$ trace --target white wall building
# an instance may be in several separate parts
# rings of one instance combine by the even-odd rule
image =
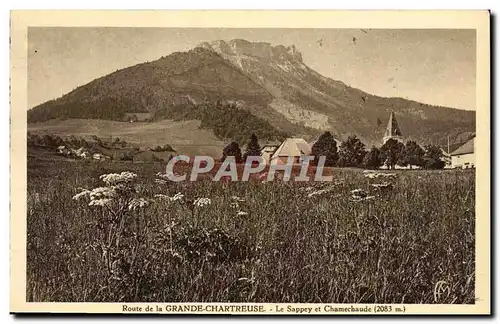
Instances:
[[[471,168],[475,168],[475,137],[474,137],[458,148],[450,154],[451,158],[451,164],[452,168],[464,168],[462,169]]]

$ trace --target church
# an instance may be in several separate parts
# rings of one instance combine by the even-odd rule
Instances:
[[[388,124],[383,138],[383,143],[381,144],[385,144],[389,139],[394,139],[398,141],[402,142],[402,133],[397,121],[395,117],[394,111],[391,111],[391,112]]]

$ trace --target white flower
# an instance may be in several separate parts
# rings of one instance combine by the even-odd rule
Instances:
[[[231,199],[238,202],[244,202],[245,200],[237,196],[232,196]]]
[[[154,198],[158,199],[159,200],[170,200],[170,197],[166,195],[162,194],[157,194],[153,196],[155,197]]]
[[[329,187],[322,189],[317,190],[309,193],[307,196],[310,198],[314,196],[321,195],[329,192],[334,190],[336,186],[336,184],[334,184]],[[309,189],[308,191],[310,191]]]
[[[109,198],[101,198],[103,199],[98,199],[92,200],[90,201],[89,206],[101,206],[101,207],[110,205],[111,204],[113,200]]]
[[[129,203],[128,208],[130,210],[136,210],[137,208],[141,208],[145,207],[149,205],[149,202],[146,200],[142,198],[136,198],[138,199],[134,199]]]
[[[114,188],[110,187],[97,187],[99,188],[94,188],[89,194],[91,200],[96,200],[104,198],[113,198],[116,196],[116,192]]]
[[[80,200],[80,198],[84,197],[88,197],[90,194],[92,192],[86,189],[82,189],[84,190],[82,191],[81,192],[77,194],[72,197],[73,200]]]
[[[171,202],[172,201],[176,201],[181,200],[185,197],[184,196],[183,194],[179,192],[179,193],[176,194],[172,197],[170,197]]]
[[[248,215],[248,213],[243,211],[238,211],[236,215],[239,216],[244,216]]]
[[[231,208],[239,208],[239,204],[236,202],[231,202],[230,205]]]
[[[208,198],[197,198],[194,202],[193,204],[196,206],[201,207],[205,207],[203,206],[209,205],[211,204],[211,200]]]
[[[368,194],[365,190],[361,189],[353,189],[355,190],[351,190],[351,195],[352,193],[351,200],[357,202],[362,201],[371,200],[375,198],[375,196],[368,196]]]
[[[100,179],[104,182],[109,185],[114,185],[126,183],[129,183],[133,181],[137,178],[137,174],[133,173],[129,171],[124,171],[119,174],[115,173],[105,174],[100,176]]]
[[[354,195],[361,196],[367,196],[367,194],[365,190],[361,189],[358,188],[358,189],[351,190],[351,193],[354,197]]]
[[[166,185],[167,183],[168,182],[162,179],[155,179],[155,183],[162,185]]]
[[[370,196],[362,197],[358,196],[354,196],[350,199],[353,201],[357,202],[371,200],[375,198],[375,196]]]
[[[386,182],[384,182],[380,184],[371,184],[372,187],[377,190],[385,190],[392,189],[393,187],[392,183]]]
[[[324,189],[319,190],[315,191],[314,191],[310,193],[307,195],[309,198],[314,196],[324,194],[322,193],[328,192]]]
[[[372,171],[365,170],[364,172],[365,174],[366,172],[365,177],[371,179],[375,179],[381,177],[391,178],[396,177],[396,174],[392,173],[387,173]]]
[[[159,172],[155,175],[158,177],[164,180],[165,180],[169,181],[171,177],[178,177],[181,175],[174,172],[170,172],[170,171],[166,173],[163,173]]]

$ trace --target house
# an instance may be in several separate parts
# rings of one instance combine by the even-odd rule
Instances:
[[[311,155],[311,147],[304,139],[300,138],[287,138],[276,150],[272,155],[270,160],[270,164],[286,164],[289,156],[294,158],[294,164],[299,164],[302,162],[301,157],[305,155]]]
[[[83,152],[78,156],[84,159],[88,159],[92,157],[91,156],[89,152],[85,151]]]
[[[94,158],[92,159],[99,160],[104,160],[105,158],[103,154],[98,153],[94,153],[92,157]]]
[[[443,149],[441,147],[441,153],[442,155],[440,159],[445,163],[444,168],[447,169],[451,168],[451,157],[449,153]]]
[[[383,139],[383,144],[384,144],[390,139],[394,139],[398,141],[402,142],[402,133],[393,111],[391,111],[390,117],[388,123]]]
[[[266,143],[261,149],[261,156],[267,164],[269,164],[272,156],[277,149],[280,145],[280,143],[278,142],[268,142],[270,143]]]
[[[314,144],[318,141],[319,137],[317,138],[312,141],[308,143],[311,148],[312,148]],[[336,143],[338,149],[342,143],[342,141],[338,139],[334,138],[334,139]]]
[[[59,146],[57,149],[58,153],[64,155],[71,155],[71,150],[67,148],[64,146]]]
[[[475,168],[475,136],[459,147],[454,151],[450,153],[451,159],[451,164],[452,168],[464,168],[462,169],[471,168]]]

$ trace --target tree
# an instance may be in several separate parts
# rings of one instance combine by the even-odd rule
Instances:
[[[347,167],[351,166],[358,167],[362,165],[363,159],[366,154],[365,145],[360,141],[361,140],[354,135],[348,137],[348,139],[341,144],[339,150],[339,159],[338,164],[341,166]]]
[[[410,165],[410,170],[412,167],[412,165],[418,166],[422,167],[424,163],[423,156],[424,158],[425,151],[414,141],[408,141],[406,144],[405,155],[406,153],[405,159],[406,163]]]
[[[382,163],[381,159],[381,155],[380,151],[377,147],[373,146],[369,152],[367,152],[363,160],[363,166],[368,169],[378,169]]]
[[[52,137],[53,141],[53,146],[55,146],[56,147],[65,145],[65,143],[63,139],[59,136],[57,135],[55,135]]]
[[[312,162],[313,165],[317,165],[318,161],[321,156],[325,156],[325,166],[333,166],[337,163],[338,159],[337,145],[334,138],[330,132],[326,131],[327,132],[323,133],[312,147],[312,155],[316,158]]]
[[[242,159],[242,155],[241,150],[239,147],[238,143],[233,141],[229,144],[223,149],[223,154],[221,160],[223,162],[227,156],[234,156],[235,158],[236,163],[241,163]]]
[[[406,164],[404,160],[405,156],[405,148],[404,144],[392,138],[391,138],[384,143],[384,144],[380,149],[382,159],[387,165],[392,170],[396,164],[402,165]]]
[[[246,161],[247,157],[252,156],[260,156],[261,154],[261,148],[259,144],[257,136],[254,134],[252,134],[250,138],[250,140],[247,146],[245,153],[243,157],[243,160]]]
[[[442,160],[443,154],[441,150],[438,146],[432,145],[427,145],[425,148],[425,153],[423,158],[424,166],[427,169],[440,169],[444,168],[446,162]]]
[[[50,135],[49,134],[45,134],[42,138],[42,141],[45,146],[52,147],[57,147],[58,145],[57,141]]]

